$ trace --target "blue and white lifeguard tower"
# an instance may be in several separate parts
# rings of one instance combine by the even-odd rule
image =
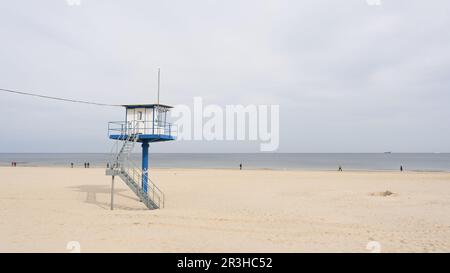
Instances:
[[[148,176],[149,148],[149,144],[151,143],[175,140],[175,135],[176,131],[173,125],[168,122],[168,113],[172,107],[160,104],[134,104],[132,105],[123,105],[126,111],[125,116],[125,121],[117,121],[109,122],[108,127],[108,135],[110,139],[116,140],[115,150],[114,155],[106,171],[107,175],[112,176],[111,199],[111,209],[113,209],[114,194],[114,177],[119,176],[149,209],[164,208],[164,194]],[[142,158],[141,167],[137,167],[131,159],[131,154],[137,142],[141,143],[142,151]]]

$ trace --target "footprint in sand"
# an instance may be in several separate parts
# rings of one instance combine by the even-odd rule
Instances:
[[[368,194],[371,196],[389,197],[390,196],[397,196],[398,194],[392,192],[387,190],[388,191],[379,192],[375,192]]]

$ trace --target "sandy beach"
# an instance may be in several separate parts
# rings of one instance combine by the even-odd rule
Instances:
[[[120,179],[116,179],[115,210],[110,211],[110,177],[104,176],[104,169],[96,168],[92,169],[43,167],[0,167],[0,252],[69,252],[67,246],[70,241],[80,242],[81,252],[370,252],[367,248],[368,242],[376,241],[382,252],[450,252],[450,173],[404,172],[342,172],[308,171],[161,169],[151,170],[151,177],[166,194],[166,205],[164,209],[150,211],[146,209]]]

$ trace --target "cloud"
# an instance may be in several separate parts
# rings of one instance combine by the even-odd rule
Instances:
[[[382,1],[382,6],[370,6],[363,0],[341,1],[207,1],[82,1],[80,6],[68,6],[64,1],[4,1],[0,6],[4,14],[0,18],[0,60],[1,88],[37,91],[45,94],[117,104],[154,102],[156,98],[156,70],[162,68],[162,102],[170,104],[192,104],[193,96],[203,96],[204,102],[218,105],[271,103],[280,104],[281,120],[280,152],[363,152],[392,150],[409,152],[450,151],[450,127],[443,120],[450,119],[449,100],[450,36],[448,36],[450,3],[446,1]],[[106,121],[123,118],[123,110],[51,102],[0,94],[0,123],[14,133],[5,135],[0,148],[0,152],[54,151],[69,152],[108,152],[111,143],[106,139]],[[154,145],[154,150],[160,152],[259,151],[254,143],[179,143]]]

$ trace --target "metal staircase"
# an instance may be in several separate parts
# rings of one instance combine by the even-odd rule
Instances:
[[[139,139],[139,125],[135,122],[129,122],[124,129],[122,128],[120,136],[114,147],[117,152],[113,153],[113,157],[106,172],[107,175],[120,177],[125,183],[146,206],[149,209],[158,209],[164,207],[164,194],[149,177],[147,173],[143,173],[141,169],[131,160],[131,155],[136,143]],[[147,179],[148,183],[147,188],[147,192],[144,191],[142,183],[143,177]]]

